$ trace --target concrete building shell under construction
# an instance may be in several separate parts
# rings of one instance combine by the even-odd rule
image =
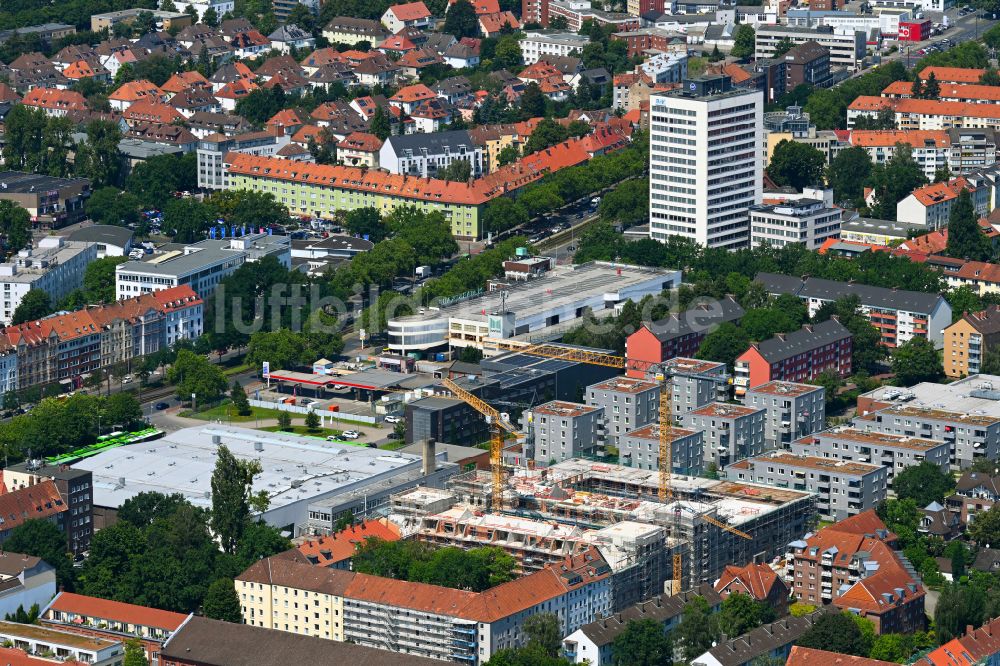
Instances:
[[[504,512],[515,516],[562,523],[597,530],[626,521],[662,526],[666,529],[665,552],[681,551],[683,557],[682,590],[716,580],[726,565],[735,562],[766,562],[781,554],[785,544],[811,530],[815,519],[814,494],[747,483],[671,475],[673,501],[663,502],[658,498],[659,472],[571,459],[544,469],[518,469],[507,481]],[[453,477],[446,483],[462,505],[486,510],[491,496],[491,477],[488,471],[476,470]],[[705,517],[727,524],[752,536],[747,539],[712,524]],[[671,563],[668,558],[663,564],[667,569],[665,578],[672,578]]]

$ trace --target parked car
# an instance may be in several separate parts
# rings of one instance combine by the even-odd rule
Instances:
[[[388,415],[383,418],[386,423],[391,423],[395,424],[403,421],[402,417],[394,415]]]
[[[352,430],[348,430],[341,433],[341,438],[344,439],[355,440],[361,438],[361,433],[357,431]]]
[[[377,449],[378,448],[377,444],[373,443],[368,443],[366,444],[367,448],[373,448]]]
[[[169,408],[169,403],[165,402],[159,402],[154,405],[154,406],[156,410],[161,411],[166,409]]]

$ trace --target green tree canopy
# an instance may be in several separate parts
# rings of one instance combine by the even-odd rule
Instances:
[[[212,511],[210,525],[220,542],[224,551],[231,554],[235,551],[250,520],[252,511],[261,509],[267,503],[264,494],[254,495],[252,487],[253,479],[263,471],[259,460],[244,460],[235,457],[225,445],[220,445],[217,450],[216,463],[211,482],[212,493]]]
[[[671,635],[671,639],[680,645],[685,661],[689,663],[709,649],[721,637],[717,617],[711,612],[711,608],[706,600],[700,596],[695,596],[685,604],[681,619]]]
[[[956,258],[977,261],[988,261],[992,254],[992,249],[989,241],[979,227],[971,195],[967,189],[963,189],[951,207],[948,226],[948,234],[946,250],[947,255]]]
[[[927,184],[927,179],[922,168],[912,156],[912,150],[909,145],[897,143],[892,157],[884,164],[873,165],[870,181],[873,191],[874,202],[871,207],[871,214],[878,219],[896,220],[896,205],[920,186]]]
[[[755,628],[775,620],[776,616],[774,609],[770,605],[758,601],[746,594],[735,593],[729,595],[723,602],[721,609],[718,615],[718,623],[720,631],[730,637],[740,636]]]
[[[935,349],[934,344],[924,337],[914,337],[895,348],[891,360],[892,369],[898,382],[903,385],[908,386],[924,381],[933,381],[943,376],[943,367],[939,352]]]
[[[817,618],[813,624],[799,639],[795,644],[800,646],[858,656],[866,656],[868,647],[865,643],[865,638],[861,630],[851,617],[844,613],[830,613]]]
[[[12,315],[12,324],[16,325],[22,323],[36,320],[51,314],[54,310],[53,305],[47,292],[41,289],[30,289],[22,298]]]
[[[734,35],[734,45],[730,51],[730,55],[736,58],[743,59],[752,57],[755,51],[755,32],[752,26],[748,24],[739,24],[736,29]]]
[[[443,31],[460,39],[464,37],[477,37],[479,33],[478,19],[471,3],[467,0],[457,0],[448,7]]]
[[[24,554],[40,558],[55,568],[58,585],[69,591],[73,591],[75,584],[75,573],[70,558],[66,535],[51,521],[38,519],[28,519],[12,530],[11,535],[3,542],[6,551]]]
[[[665,632],[662,623],[647,618],[628,622],[624,630],[615,639],[612,646],[612,658],[615,666],[670,666],[673,662],[673,650],[670,639]]]
[[[854,146],[840,151],[830,164],[827,171],[827,177],[829,185],[833,190],[836,201],[848,201],[855,206],[863,206],[863,193],[865,185],[870,177],[873,166],[871,158],[866,149],[860,146]]]
[[[781,140],[774,149],[767,171],[772,180],[780,186],[789,186],[801,191],[804,187],[822,185],[824,172],[826,167],[824,156],[820,151],[807,144],[795,141]]]
[[[3,248],[6,253],[14,253],[28,246],[31,238],[31,221],[28,211],[9,200],[0,200],[0,236],[2,236]]]
[[[168,371],[167,380],[176,387],[176,393],[179,399],[190,400],[192,394],[197,395],[196,399],[202,403],[209,403],[218,401],[223,395],[227,388],[226,378],[221,369],[193,351],[182,349],[178,353],[174,362]]]
[[[233,580],[226,578],[219,578],[209,585],[203,603],[202,612],[206,617],[238,624],[243,622],[240,599],[235,589]]]
[[[955,489],[955,481],[951,474],[943,470],[937,465],[925,460],[918,465],[908,467],[894,475],[892,482],[892,487],[898,499],[913,499],[919,508],[925,507],[934,502],[943,503],[945,498]]]

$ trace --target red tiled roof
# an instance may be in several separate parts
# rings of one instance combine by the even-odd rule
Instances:
[[[109,74],[108,70],[96,63],[92,63],[85,60],[79,60],[68,65],[63,71],[63,75],[71,79],[79,79],[90,78],[96,76]]]
[[[921,148],[931,145],[940,148],[951,147],[950,137],[947,131],[941,130],[854,130],[849,132],[849,142],[852,146],[873,147],[892,147],[899,143],[908,144],[915,148]]]
[[[361,132],[352,132],[337,144],[338,148],[366,152],[378,152],[383,145],[383,141],[373,134]]]
[[[470,0],[477,15],[488,14],[495,14],[501,12],[498,0]],[[449,7],[454,4],[457,0],[449,0]]]
[[[396,18],[401,21],[413,21],[428,18],[432,15],[423,1],[395,5],[391,6],[387,11],[391,11]]]
[[[894,662],[889,662],[862,657],[797,646],[793,646],[785,666],[892,666]]]
[[[716,591],[721,593],[729,588],[734,582],[738,583],[731,591],[745,591],[759,601],[764,601],[770,598],[772,590],[777,585],[787,588],[776,573],[767,564],[749,564],[743,567],[727,565],[714,587]]]
[[[877,96],[867,96],[863,95],[856,98],[848,107],[849,110],[865,111],[880,110],[884,108],[892,108],[894,100]]]
[[[193,86],[209,87],[210,85],[207,79],[197,70],[175,73],[161,88],[164,92],[175,93],[181,92]]]
[[[63,512],[68,512],[68,508],[61,498],[54,481],[47,479],[40,483],[0,495],[0,530],[11,530],[17,527],[29,519],[45,519]]]
[[[376,538],[386,541],[397,541],[401,539],[399,528],[386,520],[368,520],[349,527],[330,536],[323,536],[308,540],[297,546],[298,552],[307,557],[309,561],[320,566],[330,566],[336,563],[353,557],[358,547],[364,544],[365,539]]]
[[[23,105],[46,109],[86,110],[86,100],[79,92],[49,88],[33,88],[26,93],[22,100]]]
[[[898,247],[908,250],[923,252],[930,254],[934,254],[942,252],[947,247],[947,228],[943,228],[905,241]]]
[[[162,629],[170,632],[174,631],[187,619],[188,615],[153,608],[66,592],[60,592],[49,605],[52,610],[103,620],[110,620],[147,627]]]
[[[933,73],[936,79],[940,82],[971,83],[978,83],[985,71],[986,70],[980,69],[930,66],[924,68],[920,73],[920,77],[925,80]]]
[[[123,112],[123,117],[128,121],[148,121],[166,124],[182,121],[186,118],[175,108],[167,104],[147,98],[133,103]]]
[[[267,121],[265,125],[283,127],[299,125],[303,125],[305,122],[300,115],[295,109],[287,108],[278,112]]]
[[[108,100],[127,102],[133,102],[145,99],[161,99],[165,96],[163,90],[148,80],[138,80],[127,82],[122,85],[110,94]]]
[[[479,22],[482,30],[489,35],[499,33],[507,25],[515,30],[520,29],[521,25],[514,14],[508,10],[503,12],[484,14],[479,15]]]
[[[228,83],[214,94],[216,98],[241,99],[246,96],[251,92],[260,88],[255,82],[247,79],[239,79]]]
[[[390,99],[390,101],[405,103],[411,103],[418,102],[423,100],[436,98],[436,94],[424,84],[416,84],[402,88],[394,95]]]
[[[402,35],[392,35],[378,45],[378,49],[402,52],[413,50],[417,46],[409,39]]]
[[[0,662],[8,666],[53,666],[57,663],[61,666],[87,666],[87,662],[83,662],[75,660],[71,660],[55,662],[50,659],[32,656],[20,649],[14,648],[0,648]]]
[[[943,203],[957,198],[963,190],[969,188],[969,183],[963,178],[959,177],[946,182],[933,183],[914,190],[912,194],[917,200],[921,204],[925,207]]]
[[[202,300],[193,290],[188,284],[151,292],[151,296],[159,303],[164,312],[168,312],[189,307],[200,304],[202,304]]]

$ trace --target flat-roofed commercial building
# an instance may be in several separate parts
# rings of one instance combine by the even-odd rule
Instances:
[[[736,481],[747,481],[782,488],[812,492],[818,495],[816,506],[821,518],[825,520],[838,521],[876,507],[886,498],[888,470],[881,465],[839,460],[782,452],[774,452],[740,461],[727,466],[724,471],[725,478]]]
[[[0,200],[9,200],[26,209],[29,213],[34,224],[43,228],[57,228],[80,221],[85,215],[84,206],[91,193],[90,180],[83,178],[60,178],[37,174],[11,171],[0,172]]]
[[[755,58],[759,60],[773,58],[778,45],[786,39],[797,45],[812,41],[829,50],[831,65],[853,68],[865,57],[867,42],[866,32],[849,27],[837,28],[822,26],[815,28],[774,25],[762,25],[757,28],[755,39]]]

